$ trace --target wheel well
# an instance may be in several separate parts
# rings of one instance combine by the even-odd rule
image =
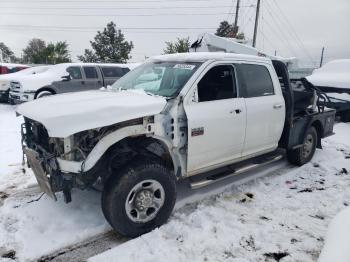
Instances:
[[[36,99],[39,93],[43,91],[48,91],[54,94],[56,94],[55,90],[51,89],[53,88],[47,87],[42,87],[44,88],[39,88],[41,89],[37,90],[35,94],[34,99]]]
[[[323,126],[319,120],[317,120],[313,122],[311,126],[313,126],[316,130],[318,139],[317,144],[317,148],[322,148],[321,141],[322,136],[323,138],[324,131]]]
[[[94,174],[100,176],[102,172],[103,174],[102,179],[105,181],[114,173],[118,171],[128,163],[132,161],[137,157],[142,156],[148,157],[151,156],[152,158],[160,160],[168,169],[174,172],[174,165],[173,160],[167,146],[161,141],[157,139],[144,136],[140,136],[136,137],[131,137],[125,138],[112,145],[103,155],[99,161],[101,163],[105,163],[99,167],[105,170],[100,170]],[[93,180],[98,178],[96,176]]]

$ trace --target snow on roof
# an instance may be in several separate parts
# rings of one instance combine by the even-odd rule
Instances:
[[[10,69],[18,67],[28,67],[28,65],[21,64],[11,63],[0,63],[0,66],[2,66],[6,67]]]
[[[251,55],[247,55],[231,53],[211,52],[196,52],[194,53],[180,53],[163,55],[151,57],[150,60],[173,61],[184,61],[203,62],[209,60],[221,60],[232,59],[239,60],[258,61],[267,62],[271,61],[270,59],[263,57]]]
[[[42,73],[48,70],[50,66],[33,66],[35,67],[30,67],[17,72],[6,74],[0,75],[0,80],[16,80],[17,77],[20,76],[37,74]]]
[[[341,88],[350,89],[350,59],[340,59],[338,60],[334,60],[326,64],[319,69],[315,69],[312,75],[307,77],[307,80],[311,82],[313,85],[318,86],[328,87]]]

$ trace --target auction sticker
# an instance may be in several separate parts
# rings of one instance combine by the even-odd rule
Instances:
[[[195,67],[195,65],[185,64],[177,64],[173,67],[179,69],[193,70]]]

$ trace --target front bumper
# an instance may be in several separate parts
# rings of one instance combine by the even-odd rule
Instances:
[[[9,101],[10,103],[19,104],[25,102],[31,101],[35,99],[34,98],[35,93],[28,93],[16,92],[10,91],[9,94]]]
[[[57,199],[50,182],[50,176],[46,171],[45,162],[44,164],[44,159],[40,157],[39,153],[29,148],[25,147],[24,148],[23,150],[27,158],[28,163],[32,169],[39,185],[40,189],[49,196],[55,200],[57,200]]]

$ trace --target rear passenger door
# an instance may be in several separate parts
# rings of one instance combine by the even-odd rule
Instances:
[[[84,76],[85,74],[84,86],[84,90],[89,90],[98,89],[99,87],[98,82],[101,82],[97,70],[95,66],[83,66]]]
[[[244,99],[246,110],[247,125],[246,132],[246,136],[243,151],[243,156],[262,153],[265,151],[270,151],[277,147],[281,135],[283,130],[285,115],[285,103],[281,91],[278,87],[279,83],[273,83],[273,79],[271,76],[274,72],[272,68],[262,64],[245,64],[243,63],[238,65],[240,94]]]
[[[102,66],[101,69],[103,75],[104,81],[104,86],[111,85],[117,80],[131,70],[127,68],[125,68],[114,66]]]

